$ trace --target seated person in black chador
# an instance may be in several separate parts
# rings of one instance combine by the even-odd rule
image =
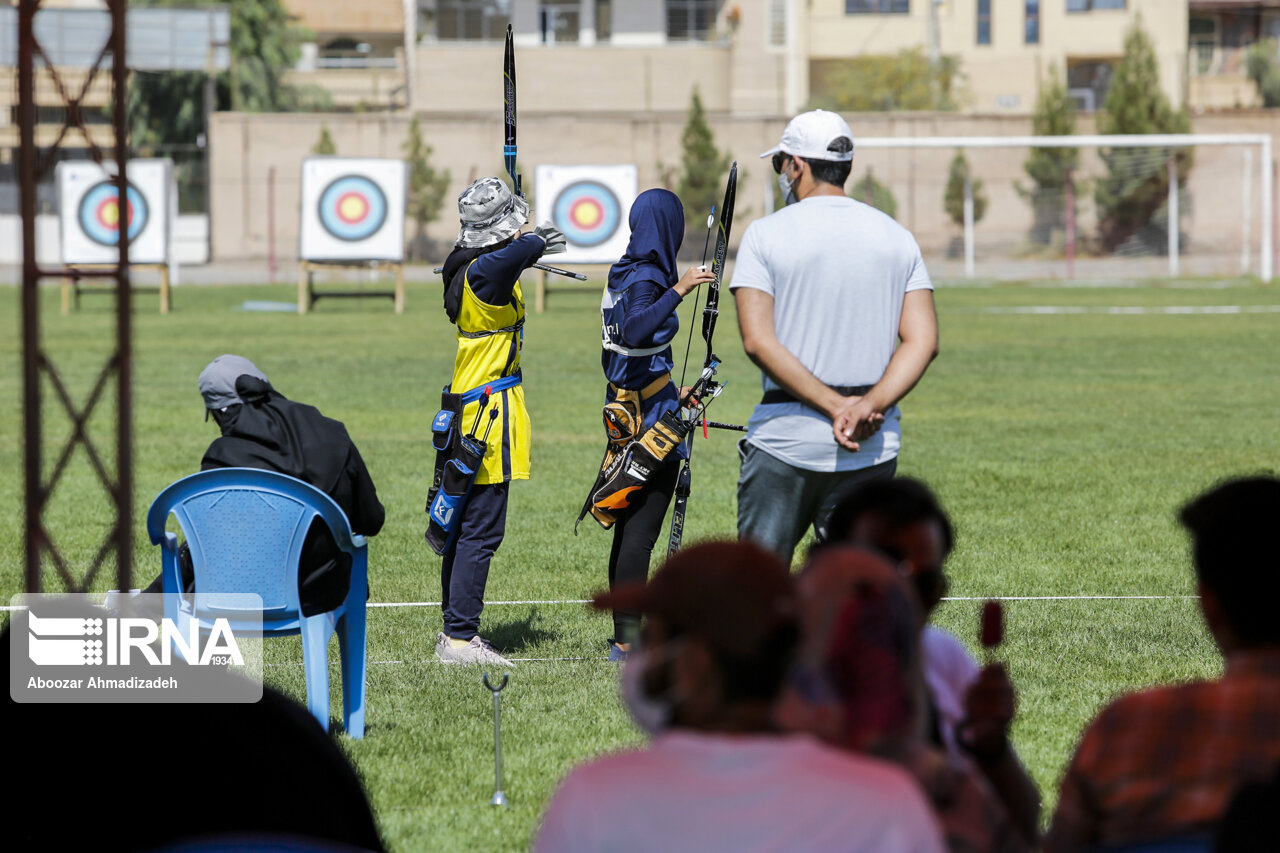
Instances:
[[[380,532],[386,515],[362,457],[341,422],[322,415],[317,408],[289,400],[274,389],[265,375],[249,359],[230,354],[218,357],[201,372],[198,385],[207,410],[223,433],[211,443],[202,460],[201,469],[244,467],[271,470],[300,479],[328,494],[346,514],[354,533],[370,537]],[[347,597],[352,559],[338,549],[329,529],[318,517],[308,532],[299,566],[299,591],[303,614],[312,615],[335,608]],[[191,590],[193,572],[185,543],[179,556],[186,589]],[[163,592],[161,578],[157,578],[146,592]]]

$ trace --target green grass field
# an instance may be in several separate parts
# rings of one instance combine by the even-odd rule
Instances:
[[[1181,503],[1225,475],[1277,470],[1278,313],[1100,313],[1111,307],[1268,306],[1280,303],[1280,290],[1258,284],[1193,282],[1136,287],[1066,288],[1013,285],[939,289],[942,355],[904,405],[904,447],[899,470],[932,483],[955,519],[959,543],[949,565],[953,596],[1161,596],[1152,600],[1046,600],[1009,602],[1006,657],[1021,697],[1015,740],[1051,805],[1058,778],[1083,725],[1109,696],[1138,685],[1213,675],[1221,664],[1198,617],[1185,542],[1174,516]],[[216,427],[204,421],[195,377],[214,356],[233,351],[255,360],[281,392],[344,421],[364,454],[387,510],[386,528],[370,545],[373,602],[438,602],[438,560],[422,542],[424,496],[430,478],[429,423],[452,365],[454,342],[434,287],[411,287],[408,312],[395,317],[384,302],[326,301],[310,316],[240,312],[244,300],[291,300],[289,287],[187,287],[176,290],[173,315],[153,314],[154,296],[139,296],[135,313],[136,586],[158,573],[159,559],[141,524],[150,500],[167,484],[194,470]],[[565,770],[583,758],[638,741],[615,694],[616,669],[604,661],[609,620],[573,603],[491,604],[481,631],[520,662],[503,697],[509,810],[492,809],[492,704],[476,670],[438,666],[431,653],[441,614],[435,606],[370,610],[368,733],[360,743],[336,737],[363,776],[388,844],[396,850],[519,850],[527,846],[544,802]],[[550,602],[587,597],[603,585],[609,536],[591,525],[575,538],[571,527],[601,453],[598,298],[593,290],[553,295],[550,312],[528,319],[524,369],[535,434],[533,480],[513,487],[506,541],[493,563],[489,601]],[[0,289],[0,319],[10,330],[0,360],[0,588],[7,596],[22,590],[22,407],[19,293]],[[87,298],[80,314],[62,317],[53,289],[44,294],[43,339],[74,400],[83,402],[110,348],[115,319],[110,297]],[[48,511],[53,536],[75,566],[87,566],[108,527],[107,502],[82,449],[76,451]],[[737,458],[730,434],[698,440],[685,541],[733,535]],[[742,353],[730,298],[726,297],[717,346],[728,388],[712,410],[717,419],[743,422],[759,395],[758,374]],[[299,643],[283,640],[267,644],[267,681],[299,697],[304,694]],[[46,472],[50,471],[71,424],[45,383]],[[974,646],[979,603],[955,600],[941,606],[937,620]],[[110,465],[112,411],[109,405],[89,423]],[[1083,314],[1009,314],[1025,306],[1070,306]],[[93,588],[114,586],[109,565]],[[138,708],[140,737],[149,710]]]

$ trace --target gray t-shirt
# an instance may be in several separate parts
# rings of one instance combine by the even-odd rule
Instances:
[[[817,196],[797,202],[751,224],[743,236],[730,289],[753,288],[773,295],[776,338],[816,377],[830,386],[874,385],[881,378],[895,350],[904,298],[908,291],[933,288],[917,244],[910,232],[877,209],[844,196]],[[841,448],[833,438],[831,421],[821,413],[799,403],[757,405],[749,422],[748,441],[793,466],[816,471],[847,471],[868,467],[896,457],[900,443],[899,409],[895,406],[886,412],[882,429],[855,453]],[[779,387],[766,375],[762,377],[765,391]]]

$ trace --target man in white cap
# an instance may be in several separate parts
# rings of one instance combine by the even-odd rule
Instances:
[[[855,142],[848,124],[836,113],[816,109],[797,116],[786,126],[779,144],[760,156],[772,158],[786,206],[747,227],[740,247],[732,283],[745,351],[763,371],[764,395],[748,423],[738,487],[738,536],[757,540],[789,560],[811,523],[821,540],[825,518],[844,494],[864,480],[894,476],[900,440],[898,403],[919,380],[938,351],[938,329],[929,277],[914,237],[889,216],[846,195],[843,188],[851,169]]]
[[[520,230],[527,220],[530,206],[497,178],[489,177],[474,181],[458,198],[461,228],[455,247],[443,265],[445,311],[457,328],[457,352],[450,384],[443,389],[442,408],[432,424],[451,424],[436,435],[438,481],[443,481],[444,465],[458,446],[458,436],[468,428],[488,445],[475,473],[474,482],[458,514],[447,513],[453,531],[448,538],[432,539],[433,529],[428,529],[427,540],[443,557],[441,568],[443,630],[436,636],[435,657],[446,663],[511,665],[478,633],[490,561],[504,538],[509,482],[530,477],[531,427],[522,384],[521,363],[525,306],[519,275],[546,253],[563,252],[567,246],[564,235],[548,223],[521,237]]]

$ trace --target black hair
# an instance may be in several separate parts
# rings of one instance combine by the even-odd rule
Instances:
[[[1280,620],[1275,619],[1274,606],[1280,595],[1280,574],[1273,528],[1280,513],[1280,480],[1269,475],[1227,481],[1193,500],[1180,511],[1179,519],[1191,534],[1193,560],[1198,581],[1218,597],[1227,620],[1240,641],[1247,646],[1280,644]]]
[[[840,160],[836,161],[805,158],[805,162],[810,165],[811,173],[815,181],[834,185],[842,188],[850,175],[852,164],[852,160]],[[826,150],[832,153],[845,154],[853,150],[853,142],[847,137],[841,136],[832,141]]]
[[[858,520],[868,515],[880,516],[896,528],[924,521],[936,521],[940,526],[943,538],[943,558],[949,555],[954,545],[954,530],[947,515],[930,489],[921,481],[906,477],[896,477],[872,480],[860,485],[838,503],[824,525],[826,541],[833,542],[847,541]]]
[[[722,674],[723,697],[730,702],[755,700],[772,702],[778,697],[793,662],[794,652],[799,640],[798,626],[794,620],[788,618],[763,638],[753,652],[744,656],[735,656],[721,650],[713,651]]]

